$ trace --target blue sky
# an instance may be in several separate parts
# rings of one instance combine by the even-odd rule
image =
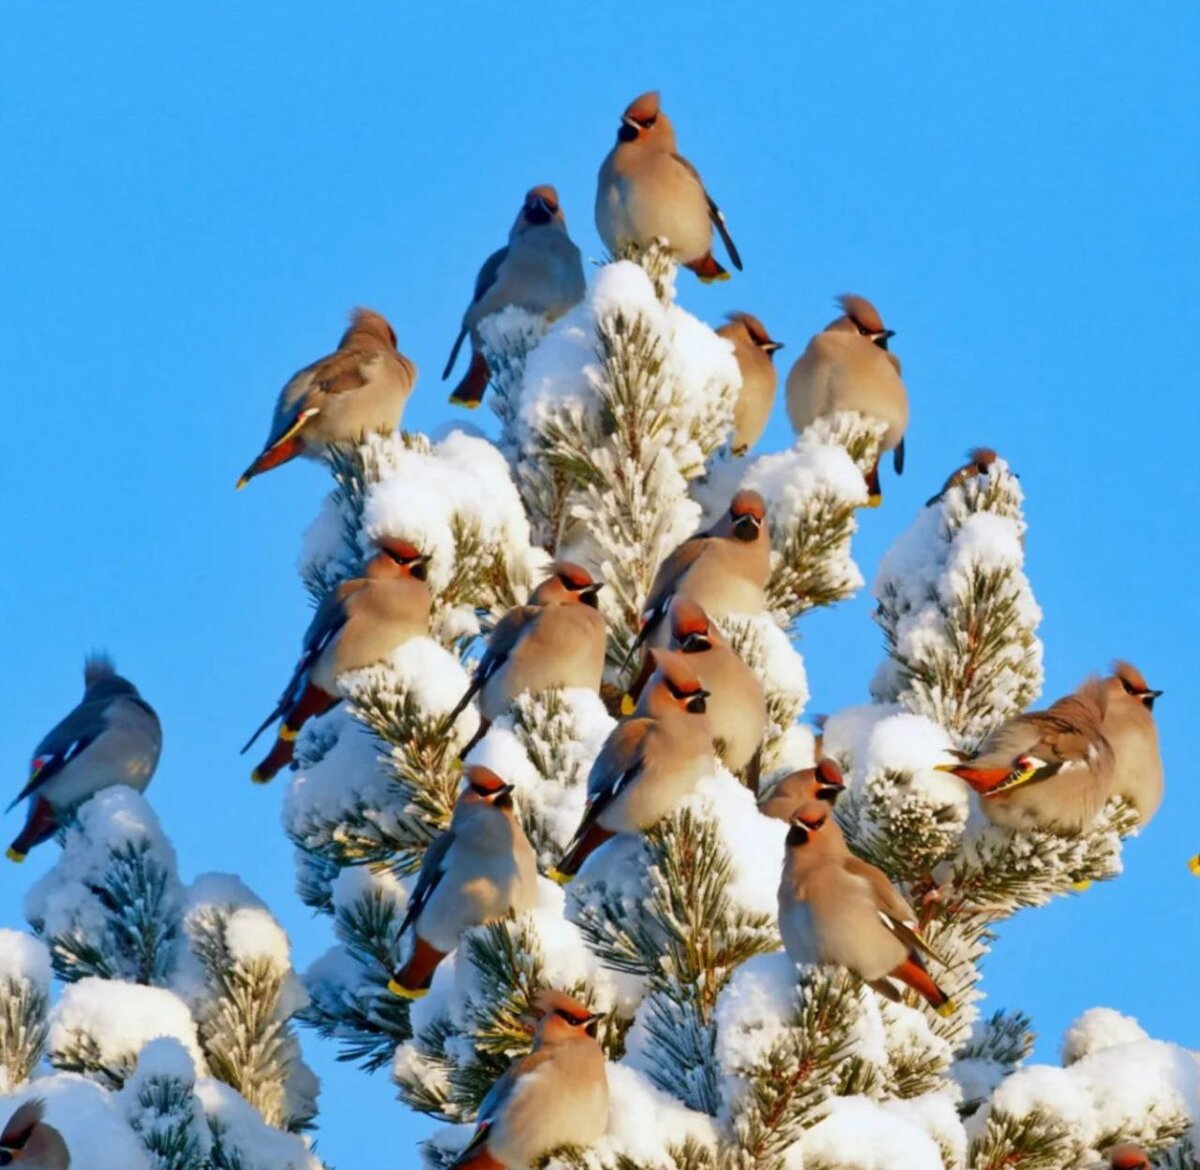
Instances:
[[[77,699],[83,651],[105,644],[163,715],[167,743],[151,795],[189,875],[212,869],[239,871],[287,925],[302,964],[331,942],[294,895],[291,851],[277,825],[283,784],[254,789],[236,750],[267,709],[289,669],[308,610],[294,568],[300,536],[326,489],[318,469],[292,466],[235,495],[232,484],[264,436],[274,393],[292,370],[332,348],[352,304],[384,310],[423,373],[406,425],[430,430],[450,415],[439,375],[480,260],[501,242],[526,187],[553,181],[584,256],[601,255],[591,216],[595,173],[630,97],[657,85],[687,153],[725,210],[747,270],[723,287],[680,280],[682,302],[711,321],[733,307],[758,313],[793,360],[843,290],[870,295],[895,330],[913,405],[905,478],[885,480],[886,506],[865,516],[855,555],[866,572],[970,444],[991,443],[1019,470],[1028,494],[1030,576],[1043,609],[1050,697],[1118,654],[1134,659],[1166,694],[1159,708],[1169,780],[1165,811],[1127,851],[1124,877],[1006,925],[985,973],[992,1003],[1030,1010],[1051,1058],[1063,1029],[1084,1007],[1103,1003],[1137,1015],[1152,1033],[1200,1045],[1194,1001],[1200,886],[1183,864],[1200,846],[1200,807],[1187,748],[1200,693],[1194,657],[1197,477],[1187,445],[1193,428],[1200,158],[1195,127],[1200,10],[1191,4],[921,5],[663,6],[323,5],[272,0],[257,5],[8,4],[0,110],[6,177],[0,185],[0,296],[9,440],[1,468],[9,569],[0,580],[0,658],[10,682],[0,714],[0,764],[14,793],[41,732]],[[403,1162],[420,1127],[393,1101],[388,1079],[334,1064],[331,1048],[306,1035],[305,1050],[324,1078],[321,1151],[342,1169]],[[864,597],[807,621],[802,635],[817,712],[860,701],[882,647]],[[51,859],[52,847],[0,873],[0,925],[18,925],[22,892]],[[790,436],[780,408],[765,445],[781,447]]]

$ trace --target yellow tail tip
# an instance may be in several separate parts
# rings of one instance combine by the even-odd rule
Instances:
[[[723,282],[731,279],[731,275],[728,271],[724,271],[716,275],[708,276],[699,276],[700,283],[709,284]]]
[[[250,476],[244,473],[238,480],[236,484],[235,490],[242,490],[250,481]]]
[[[574,875],[564,873],[557,867],[552,867],[547,872],[546,876],[551,880],[562,886],[569,884],[573,879]]]
[[[1196,876],[1200,876],[1200,854],[1197,854],[1188,861],[1188,868],[1191,874]]]
[[[26,854],[11,847],[6,850],[6,858],[12,862],[20,864],[26,859]]]
[[[877,508],[881,506],[883,499],[882,494],[876,493],[868,496],[866,507],[871,508]]]
[[[291,742],[295,741],[299,733],[297,729],[294,729],[285,724],[278,730],[278,739],[285,742]]]
[[[941,1017],[945,1018],[954,1014],[957,1010],[957,1005],[952,999],[948,999],[942,1005],[935,1009],[937,1014]]]
[[[622,696],[619,708],[619,711],[622,716],[628,716],[632,714],[636,707],[636,703],[631,695],[627,693]]]
[[[259,768],[255,768],[250,774],[250,778],[253,783],[261,785],[268,784],[273,777],[265,775]]]
[[[1080,893],[1084,892],[1090,888],[1093,883],[1091,879],[1083,879],[1072,883],[1071,887],[1073,891]]]
[[[404,987],[396,979],[390,979],[387,985],[387,990],[393,995],[406,1000],[413,1001],[421,999],[428,994],[428,988],[411,989]]]
[[[482,403],[482,399],[468,399],[452,394],[449,399],[449,404],[460,406],[472,410],[478,409]]]

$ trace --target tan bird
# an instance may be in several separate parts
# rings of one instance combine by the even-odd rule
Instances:
[[[709,529],[696,533],[670,554],[657,571],[642,617],[642,626],[630,654],[643,644],[666,646],[669,628],[664,621],[670,605],[677,596],[697,602],[713,620],[720,620],[732,614],[757,614],[765,611],[765,589],[770,569],[770,541],[765,502],[757,491],[741,490],[734,497],[727,512]]]
[[[619,722],[605,742],[588,776],[588,802],[580,825],[563,858],[548,876],[561,883],[570,882],[590,855],[614,835],[645,830],[670,813],[715,766],[712,726],[706,713],[707,692],[684,654],[654,649],[655,670],[639,702],[642,713]]]
[[[851,854],[828,804],[811,801],[792,813],[778,898],[780,932],[788,955],[796,963],[838,965],[856,974],[881,994],[894,1001],[900,998],[892,980],[913,989],[942,1015],[951,1013],[955,1007],[929,974],[921,954],[937,956],[918,932],[916,914],[882,871]]]
[[[707,191],[695,167],[677,152],[674,128],[660,107],[659,94],[653,91],[638,96],[623,112],[615,145],[602,164],[598,178],[595,214],[598,233],[611,254],[616,255],[627,245],[646,247],[661,238],[678,261],[707,283],[729,278],[729,273],[712,256],[712,228],[716,226],[735,269],[742,270],[742,261],[725,225],[723,214]]]
[[[1102,732],[1106,706],[1106,685],[1093,678],[1072,694],[1060,699],[1045,711],[1028,712],[1008,720],[989,736],[973,757],[956,764],[937,765],[937,769],[959,776],[980,795],[983,811],[994,823],[1014,828],[1031,828],[1079,833],[1093,822],[1114,787],[1114,751]]]
[[[1151,1170],[1151,1164],[1148,1156],[1140,1146],[1132,1143],[1120,1143],[1111,1149],[1109,1155],[1111,1170]]]
[[[283,719],[275,745],[250,776],[257,783],[267,782],[293,759],[295,738],[306,721],[330,710],[339,700],[338,679],[342,674],[372,665],[412,638],[429,635],[431,596],[426,582],[428,557],[406,541],[384,537],[377,542],[380,551],[367,562],[364,577],[347,581],[328,594],[317,610],[302,640],[302,654],[277,704],[242,749],[243,754],[275,719]]]
[[[0,1134],[0,1167],[15,1166],[22,1170],[70,1170],[71,1157],[63,1137],[56,1128],[44,1122],[45,1101],[35,1097],[22,1103],[8,1120]]]
[[[1114,663],[1112,675],[1105,680],[1106,705],[1102,730],[1114,753],[1114,793],[1127,799],[1137,810],[1142,824],[1149,823],[1161,805],[1164,788],[1163,766],[1157,729],[1152,712],[1154,702],[1164,692],[1150,688],[1141,672],[1130,663],[1118,660]]]
[[[449,828],[428,846],[398,937],[408,940],[408,957],[387,985],[394,994],[414,1000],[426,994],[438,965],[467,930],[532,908],[536,902],[537,858],[514,812],[512,786],[484,766],[470,766],[463,770],[466,786],[457,801]]]
[[[281,390],[268,437],[262,451],[237,482],[239,490],[251,479],[302,454],[320,458],[332,444],[354,444],[370,432],[392,432],[398,425],[416,380],[416,366],[397,349],[397,337],[385,317],[370,309],[356,308],[335,352],[297,372]]]
[[[999,456],[992,448],[979,447],[971,450],[968,454],[968,461],[949,476],[938,493],[928,499],[925,506],[929,507],[941,501],[952,488],[959,487],[974,478],[988,474]]]
[[[491,375],[478,332],[479,322],[509,306],[516,306],[553,322],[584,298],[585,282],[580,251],[569,237],[555,187],[542,184],[529,190],[509,235],[509,243],[489,256],[477,275],[473,297],[443,373],[443,381],[449,377],[464,339],[470,334],[472,357],[467,373],[451,395],[450,402],[474,408],[481,403]]]
[[[767,426],[778,380],[773,358],[775,353],[784,347],[782,343],[772,339],[760,321],[749,313],[734,312],[727,315],[729,323],[716,330],[717,334],[731,342],[741,376],[741,386],[735,407],[732,451],[735,456],[744,456],[757,442]]]
[[[786,388],[788,410],[793,428],[797,434],[821,417],[844,411],[855,411],[868,418],[888,424],[880,452],[893,450],[895,472],[902,475],[905,455],[904,439],[909,417],[909,406],[898,359],[886,349],[894,330],[886,329],[876,309],[865,298],[847,293],[838,299],[845,313],[813,337],[789,373]],[[866,477],[872,507],[878,504],[881,499],[878,459]]]
[[[790,823],[793,815],[800,807],[813,802],[823,802],[832,807],[844,791],[844,779],[841,769],[835,761],[827,757],[819,760],[815,767],[794,771],[783,777],[769,792],[759,807],[763,815]]]
[[[449,1170],[519,1170],[539,1163],[544,1156],[562,1147],[588,1148],[607,1130],[609,1099],[605,1059],[595,1034],[599,1017],[585,1005],[562,992],[548,991],[539,994],[532,1007],[540,1018],[536,1026],[532,1051],[512,1064],[493,1085],[480,1104],[473,1136],[451,1165]]]
[[[526,605],[513,607],[496,625],[466,693],[447,717],[444,726],[448,729],[478,693],[481,723],[477,734],[463,750],[464,756],[518,695],[560,688],[585,688],[599,691],[605,659],[606,624],[598,609],[597,595],[602,586],[583,567],[568,561],[555,562],[550,576],[538,585]]]

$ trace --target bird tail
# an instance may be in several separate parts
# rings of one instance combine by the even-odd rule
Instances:
[[[7,859],[16,863],[22,862],[32,848],[52,838],[60,826],[53,807],[45,797],[34,797],[25,825],[6,852]]]
[[[562,860],[550,870],[547,876],[560,884],[566,885],[574,878],[589,856],[616,834],[593,821],[581,829]]]
[[[442,376],[444,382],[449,376],[457,359],[459,353],[463,342],[467,335],[467,329],[463,327],[460,331],[454,343],[444,370]]]
[[[428,991],[437,967],[445,957],[446,952],[438,951],[414,932],[414,941],[411,954],[403,966],[393,976],[388,984],[389,991],[402,998],[413,1000],[423,997]]]
[[[479,724],[476,731],[458,753],[458,758],[460,761],[464,760],[470,752],[484,737],[490,729],[491,725],[490,721],[481,716]]]
[[[699,278],[702,283],[711,283],[723,281],[730,279],[730,273],[717,262],[710,251],[705,256],[684,265]]]
[[[950,999],[938,986],[916,957],[911,955],[890,974],[916,992],[941,1014],[950,1014],[954,1009],[954,1004]]]
[[[440,728],[440,735],[447,736],[457,720],[481,687],[481,680],[478,670],[471,683],[456,705],[445,717]]]
[[[301,454],[304,448],[304,443],[301,436],[303,429],[312,417],[319,413],[319,408],[310,407],[300,411],[295,421],[276,439],[269,441],[266,447],[241,476],[236,486],[239,490],[247,484],[251,478],[282,465]]]
[[[487,1149],[487,1140],[491,1126],[490,1121],[483,1121],[478,1126],[468,1143],[449,1166],[448,1170],[505,1170],[504,1164],[492,1156]]]
[[[879,459],[877,458],[871,469],[863,475],[868,493],[868,507],[878,507],[882,502],[882,492],[879,471]]]
[[[632,713],[640,696],[653,672],[654,667],[653,662],[649,654],[645,654],[639,672],[630,685],[622,701],[621,714],[627,715]]]
[[[252,771],[251,778],[257,783],[266,783],[293,759],[295,741],[303,725],[310,719],[324,714],[337,704],[338,699],[309,681],[294,703],[290,705],[278,732],[276,742],[264,760]]]
[[[472,353],[470,366],[463,378],[452,393],[449,400],[451,404],[464,406],[470,409],[478,408],[484,397],[491,374],[487,361],[482,353],[476,351]]]

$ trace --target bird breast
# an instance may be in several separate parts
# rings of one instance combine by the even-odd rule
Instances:
[[[705,192],[692,173],[670,153],[640,149],[626,154],[619,147],[602,168],[596,207],[597,226],[602,238],[612,252],[625,243],[647,245],[657,238],[665,239],[680,263],[689,263],[706,255],[711,250],[712,232]]]

